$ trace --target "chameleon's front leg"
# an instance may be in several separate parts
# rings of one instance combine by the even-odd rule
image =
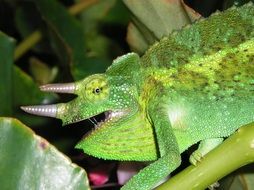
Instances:
[[[158,103],[154,101],[149,109],[149,115],[151,119],[152,124],[153,124],[158,148],[159,152],[159,159],[143,169],[136,175],[129,180],[126,185],[122,186],[122,190],[148,190],[154,188],[155,185],[167,176],[179,166],[181,162],[181,159],[178,147],[178,145],[166,112],[161,104],[162,102]]]

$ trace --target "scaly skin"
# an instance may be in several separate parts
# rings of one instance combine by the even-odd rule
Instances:
[[[77,98],[68,103],[48,106],[33,106],[23,107],[24,110],[30,113],[58,118],[62,119],[64,124],[72,123],[92,117],[103,112],[107,113],[106,120],[96,125],[95,130],[85,136],[76,147],[93,156],[105,159],[123,160],[154,161],[131,179],[122,189],[150,189],[159,181],[168,175],[180,165],[181,161],[180,154],[190,146],[202,140],[200,147],[190,159],[194,165],[208,152],[222,142],[223,138],[228,136],[241,126],[254,121],[254,8],[252,3],[239,8],[233,8],[224,12],[215,14],[165,38],[151,47],[141,59],[135,52],[117,58],[104,74],[93,75],[72,84],[64,85],[48,85],[41,88],[45,91],[64,92],[78,94]]]

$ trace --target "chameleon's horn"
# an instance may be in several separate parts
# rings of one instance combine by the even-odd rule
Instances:
[[[36,115],[51,117],[54,117],[55,118],[57,114],[57,106],[53,104],[54,105],[44,105],[28,106],[22,106],[21,109],[28,113]]]
[[[40,85],[40,90],[42,91],[49,92],[64,93],[68,93],[73,94],[75,90],[75,83],[61,83],[57,84],[49,84],[41,86]]]

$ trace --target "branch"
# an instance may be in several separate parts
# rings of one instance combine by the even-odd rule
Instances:
[[[157,190],[179,189],[183,190],[196,189],[204,189],[228,174],[241,167],[250,163],[254,162],[254,123],[252,123],[242,127],[219,146],[207,154],[200,163],[196,166],[190,166],[158,187]]]

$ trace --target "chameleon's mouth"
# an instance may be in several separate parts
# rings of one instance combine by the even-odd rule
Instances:
[[[66,125],[75,123],[79,123],[85,120],[89,120],[94,126],[93,128],[96,129],[102,126],[103,124],[108,123],[115,122],[124,115],[128,113],[128,111],[124,110],[114,110],[116,111],[108,110],[110,111],[105,111],[94,115],[90,117],[82,118],[82,116],[78,116],[74,114],[74,115],[70,120],[64,121],[63,120],[63,125]],[[59,110],[56,105],[38,105],[36,106],[23,106],[20,108],[29,113],[42,116],[46,116],[51,117],[64,119],[62,118],[57,116],[57,111],[59,111]],[[60,111],[61,113],[61,108]]]
[[[85,120],[89,120],[93,125],[93,128],[84,135],[82,139],[86,138],[89,135],[93,132],[99,129],[99,128],[104,126],[108,123],[117,122],[122,116],[126,114],[126,112],[124,111],[113,111],[109,110],[111,111],[105,111],[103,112],[86,119],[78,121],[77,122],[77,123],[81,122]]]
[[[93,124],[95,129],[99,127],[104,123],[109,121],[112,117],[113,113],[112,115],[113,111],[106,111],[104,112],[103,112],[94,116],[91,117],[86,120],[88,120]]]
[[[120,118],[122,116],[126,114],[126,112],[122,111],[107,111],[103,112],[88,119],[92,122],[93,122],[94,126],[95,129],[99,127],[105,123],[110,122],[114,122]]]

